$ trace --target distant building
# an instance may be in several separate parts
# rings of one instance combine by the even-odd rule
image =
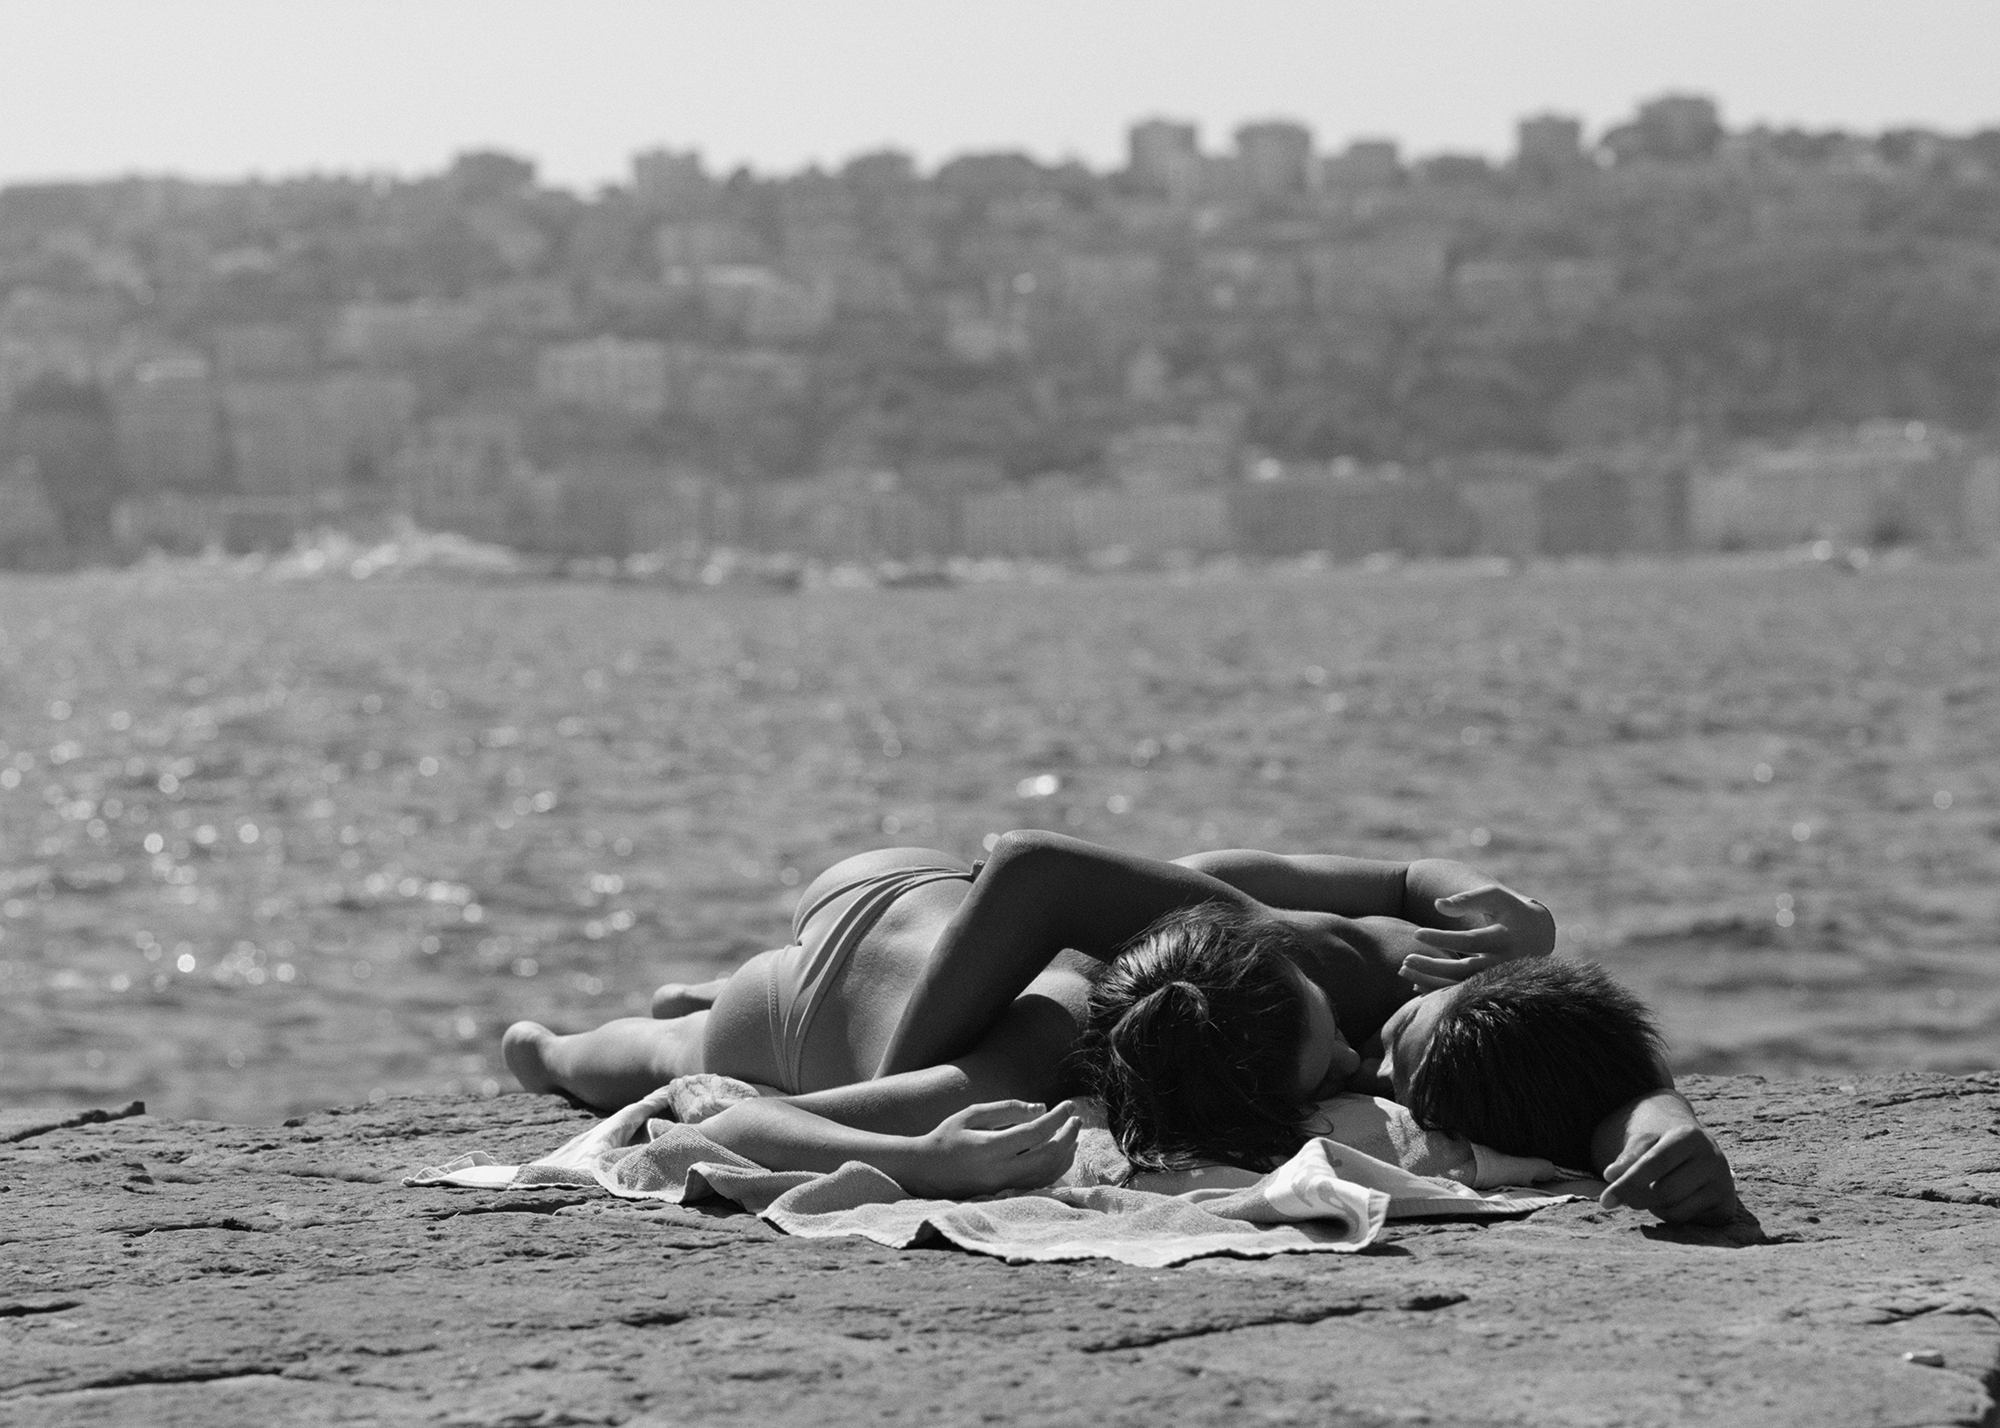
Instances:
[[[1534,263],[1515,259],[1494,258],[1469,260],[1458,265],[1452,276],[1453,304],[1462,311],[1499,326],[1516,326],[1531,323],[1539,314],[1537,272]]]
[[[285,495],[195,494],[163,491],[120,501],[113,515],[112,532],[115,545],[129,553],[156,548],[188,555],[216,548],[236,553],[283,550],[292,544],[297,532],[314,518],[315,503]]]
[[[698,270],[679,270],[678,283],[694,294],[713,320],[730,328],[752,343],[791,343],[809,338],[824,330],[834,317],[835,299],[831,288],[807,285],[763,264],[719,264]]]
[[[1460,309],[1501,325],[1545,322],[1572,323],[1592,318],[1615,298],[1619,287],[1616,266],[1608,260],[1584,258],[1542,260],[1495,258],[1467,260],[1456,267],[1452,282],[1454,302]]]
[[[512,197],[533,186],[537,168],[533,161],[499,151],[463,151],[455,157],[445,176],[446,183],[462,199],[476,201],[499,199]]]
[[[612,279],[651,266],[641,252],[657,215],[632,204],[607,201],[584,209],[571,224],[561,254],[562,269],[569,275],[590,280]]]
[[[899,488],[922,498],[940,501],[955,501],[970,495],[998,490],[1006,485],[1005,467],[996,458],[968,457],[921,457],[908,463],[901,474]]]
[[[1195,265],[1208,307],[1218,312],[1275,313],[1295,311],[1304,300],[1300,268],[1285,254],[1275,254],[1252,248],[1225,248],[1202,251]]]
[[[474,341],[480,330],[480,311],[472,303],[433,298],[421,298],[403,302],[359,301],[346,304],[338,313],[327,344],[332,356],[370,366],[396,366],[465,347]]]
[[[864,235],[858,222],[846,215],[803,214],[789,217],[782,228],[782,247],[787,258],[835,258],[858,254],[864,246]]]
[[[1004,308],[996,312],[981,295],[956,292],[948,296],[944,306],[944,341],[948,350],[962,362],[983,366],[1027,356],[1031,345],[1027,326],[1018,313]]]
[[[1620,366],[1607,363],[1593,366],[1550,410],[1547,420],[1548,433],[1564,448],[1605,446],[1653,437],[1673,427],[1679,407],[1672,376],[1657,359],[1642,357]]]
[[[1197,125],[1187,122],[1156,118],[1133,125],[1128,132],[1128,168],[1134,176],[1159,189],[1178,202],[1190,201],[1199,190],[1201,179],[1201,158]]]
[[[395,454],[390,465],[391,478],[418,519],[429,525],[496,539],[503,533],[510,492],[533,470],[525,454],[521,420],[511,412],[465,411],[433,419]]]
[[[1152,314],[1158,297],[1162,272],[1162,261],[1152,253],[1137,249],[1102,253],[1065,253],[1060,260],[1060,284],[1063,301],[1073,311],[1101,320],[1141,321]]]
[[[1399,185],[1407,178],[1398,144],[1392,139],[1358,139],[1351,142],[1343,153],[1326,157],[1321,164],[1321,187],[1340,192],[1363,192],[1391,188]]]
[[[467,224],[491,252],[514,274],[525,274],[542,267],[551,250],[552,242],[542,227],[510,205],[485,204],[467,208],[463,215]]]
[[[26,463],[18,469],[37,481],[58,514],[70,547],[82,549],[99,545],[108,534],[119,481],[115,421],[104,391],[93,382],[72,382],[47,373],[15,393],[13,405],[0,429],[0,460]]]
[[[406,378],[367,371],[341,371],[314,380],[234,382],[222,384],[221,403],[236,488],[243,494],[305,500],[339,496],[355,485],[372,485],[387,479],[392,455],[406,439],[414,418],[417,390]]]
[[[478,289],[469,300],[477,310],[482,327],[489,332],[545,339],[567,337],[576,333],[583,323],[571,283],[561,278],[518,278]]]
[[[22,569],[57,568],[66,563],[67,555],[62,518],[47,494],[32,458],[0,459],[0,568]]]
[[[1409,230],[1373,239],[1315,245],[1301,253],[1315,308],[1324,313],[1425,307],[1443,300],[1449,268],[1450,238],[1446,232],[1424,229]]]
[[[0,409],[5,407],[10,395],[42,377],[53,377],[72,382],[93,382],[117,339],[122,304],[107,293],[72,293],[22,285],[14,289],[0,305]]]
[[[907,152],[885,149],[861,154],[847,161],[840,170],[839,178],[855,196],[878,201],[905,194],[918,183],[915,161]]]
[[[208,490],[219,485],[224,464],[218,390],[207,361],[194,356],[144,362],[112,390],[110,398],[121,474],[127,490]]]
[[[1224,428],[1173,423],[1160,423],[1132,428],[1111,439],[1104,458],[1114,482],[1125,491],[1137,493],[1184,491],[1227,484],[1235,478],[1239,446],[1234,432]]]
[[[607,335],[543,349],[536,361],[536,395],[544,403],[575,406],[588,410],[640,418],[658,417],[667,407],[667,348],[659,341],[625,339]]]
[[[1516,473],[1503,470],[1478,473],[1478,479],[1468,480],[1456,488],[1461,502],[1472,513],[1475,533],[1471,554],[1528,560],[1540,553],[1542,541],[1541,524],[1540,471]]]
[[[1667,95],[1641,104],[1634,120],[1609,131],[1603,141],[1621,163],[1642,159],[1669,162],[1688,162],[1706,159],[1715,154],[1724,132],[1716,102],[1702,95]]]
[[[776,217],[780,226],[786,229],[853,221],[859,212],[858,195],[840,178],[813,165],[779,183],[776,192]]]
[[[77,292],[23,285],[14,288],[0,304],[0,340],[47,348],[96,352],[108,349],[117,337],[123,306],[113,294],[102,292]]]
[[[952,553],[959,541],[954,509],[896,488],[893,473],[833,472],[808,481],[785,481],[752,488],[749,515],[750,536],[760,548],[792,551],[832,561],[935,558]]]
[[[998,199],[1018,196],[1044,187],[1047,171],[1029,155],[1015,150],[961,154],[941,165],[934,176],[934,182],[943,190],[983,204]]]
[[[1149,405],[1163,405],[1171,395],[1172,366],[1157,345],[1146,343],[1139,348],[1126,363],[1124,374],[1124,390],[1127,400]]]
[[[962,540],[965,553],[978,557],[1057,560],[1073,558],[1083,552],[1076,520],[1076,495],[1069,489],[1044,488],[997,491],[973,496],[964,503],[962,518]]]
[[[1965,538],[1970,545],[1989,551],[2000,550],[2000,456],[1988,455],[1976,459],[1968,472],[1965,493]]]
[[[295,326],[276,323],[243,323],[218,326],[210,334],[210,346],[218,373],[226,379],[297,378],[308,375],[314,363],[308,335]]]
[[[303,381],[261,381],[224,384],[221,397],[236,487],[243,494],[305,499],[345,487],[348,475],[345,444],[315,397],[311,384]]]
[[[1077,544],[1085,553],[1118,551],[1147,556],[1174,554],[1214,554],[1231,549],[1235,543],[1229,492],[1219,489],[1187,491],[1084,491],[1072,497],[1072,518]]]
[[[746,225],[733,219],[718,217],[687,217],[663,222],[653,232],[653,250],[661,272],[670,280],[715,265],[757,263],[766,257],[765,243]]]
[[[911,307],[911,293],[900,268],[858,253],[785,258],[779,271],[806,290],[830,301],[835,312],[852,314],[895,315],[906,313]]]
[[[1516,169],[1523,177],[1539,182],[1553,182],[1569,177],[1590,167],[1582,148],[1583,128],[1581,120],[1569,115],[1546,113],[1522,118],[1517,125]]]
[[[1380,552],[1398,552],[1411,555],[1465,555],[1479,540],[1479,519],[1449,484],[1405,475],[1399,469],[1387,468],[1304,479],[1285,478],[1241,484],[1229,493],[1238,549],[1261,556],[1286,556],[1318,551],[1345,561]]]
[[[1905,543],[1955,545],[1972,535],[1974,460],[1959,443],[1941,440],[1920,423],[1870,422],[1851,435],[1829,436],[1781,449],[1744,445],[1693,477],[1691,526],[1696,543],[1707,548],[1769,547],[1823,538],[1846,544]]]
[[[1615,298],[1619,290],[1619,278],[1616,264],[1605,258],[1561,258],[1542,263],[1540,271],[1541,298],[1546,313],[1557,319],[1581,319],[1591,317]]]
[[[1244,125],[1236,131],[1237,155],[1250,191],[1258,197],[1281,197],[1305,192],[1311,186],[1313,151],[1310,129],[1291,121],[1273,120]]]
[[[312,384],[312,397],[341,448],[345,478],[351,483],[374,483],[384,478],[393,453],[402,445],[413,426],[418,400],[416,385],[404,376],[359,370],[343,370],[325,374]]]
[[[708,210],[715,198],[715,185],[705,172],[700,154],[695,151],[675,151],[662,148],[635,154],[632,159],[633,194],[636,201],[648,209],[671,214],[698,214]]]
[[[796,400],[807,390],[808,365],[794,353],[764,348],[711,348],[677,343],[667,350],[669,409],[722,425],[741,420],[748,414]]]

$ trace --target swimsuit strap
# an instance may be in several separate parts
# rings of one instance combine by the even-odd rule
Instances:
[[[858,879],[817,900],[796,922],[799,928],[839,896],[858,891],[862,894],[839,911],[832,925],[809,947],[788,1007],[773,1006],[772,1030],[777,1058],[792,1088],[803,1088],[803,1057],[813,1024],[833,980],[876,921],[904,893],[933,882],[968,879],[965,869],[919,867],[893,870]]]
[[[953,878],[971,879],[983,863],[970,871],[933,866],[922,866],[890,870],[851,879],[825,892],[809,905],[802,904],[795,913],[792,926],[793,937],[796,941],[807,922],[834,901],[856,890],[885,879],[896,879],[911,874],[929,874],[934,876],[923,878],[924,882]]]

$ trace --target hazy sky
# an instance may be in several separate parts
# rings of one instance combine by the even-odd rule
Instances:
[[[1414,153],[1450,148],[1505,152],[1517,116],[1549,107],[1582,115],[1595,131],[1657,92],[1684,88],[1716,95],[1731,126],[1757,121],[1870,130],[1907,123],[1955,130],[2000,125],[2000,0],[1570,0],[701,0],[0,0],[0,181],[166,171],[213,177],[323,170],[431,171],[466,146],[499,146],[537,158],[547,180],[584,186],[622,177],[632,151],[660,144],[700,147],[716,169],[784,170],[893,144],[929,163],[963,150],[1008,147],[1105,166],[1121,159],[1125,125],[1155,112],[1197,120],[1211,148],[1244,120],[1283,114],[1309,122],[1327,148],[1358,135],[1395,135]]]

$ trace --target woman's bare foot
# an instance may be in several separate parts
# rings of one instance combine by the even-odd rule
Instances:
[[[540,1024],[526,1020],[513,1023],[503,1035],[502,1048],[503,1058],[508,1068],[525,1090],[537,1093],[553,1092],[561,1089],[548,1064],[548,1056],[554,1042],[558,1040],[555,1034]]]
[[[516,1022],[503,1035],[502,1052],[508,1068],[528,1092],[556,1092],[594,1109],[609,1111],[627,1106],[681,1076],[701,1072],[707,1013],[701,1012],[670,1020],[637,1017],[617,1018],[594,1029],[562,1036],[533,1021]]]
[[[656,1019],[671,1019],[711,1009],[726,978],[709,982],[694,984],[672,982],[663,984],[652,995],[649,1014]]]

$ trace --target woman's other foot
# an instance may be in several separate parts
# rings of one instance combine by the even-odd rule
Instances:
[[[549,1052],[557,1038],[553,1032],[538,1023],[524,1020],[511,1025],[503,1035],[502,1048],[503,1058],[508,1068],[526,1091],[537,1093],[555,1092],[561,1090],[548,1065]]]
[[[693,984],[670,982],[661,985],[653,994],[650,1005],[650,1015],[656,1019],[672,1019],[711,1009],[720,987],[720,982]]]

